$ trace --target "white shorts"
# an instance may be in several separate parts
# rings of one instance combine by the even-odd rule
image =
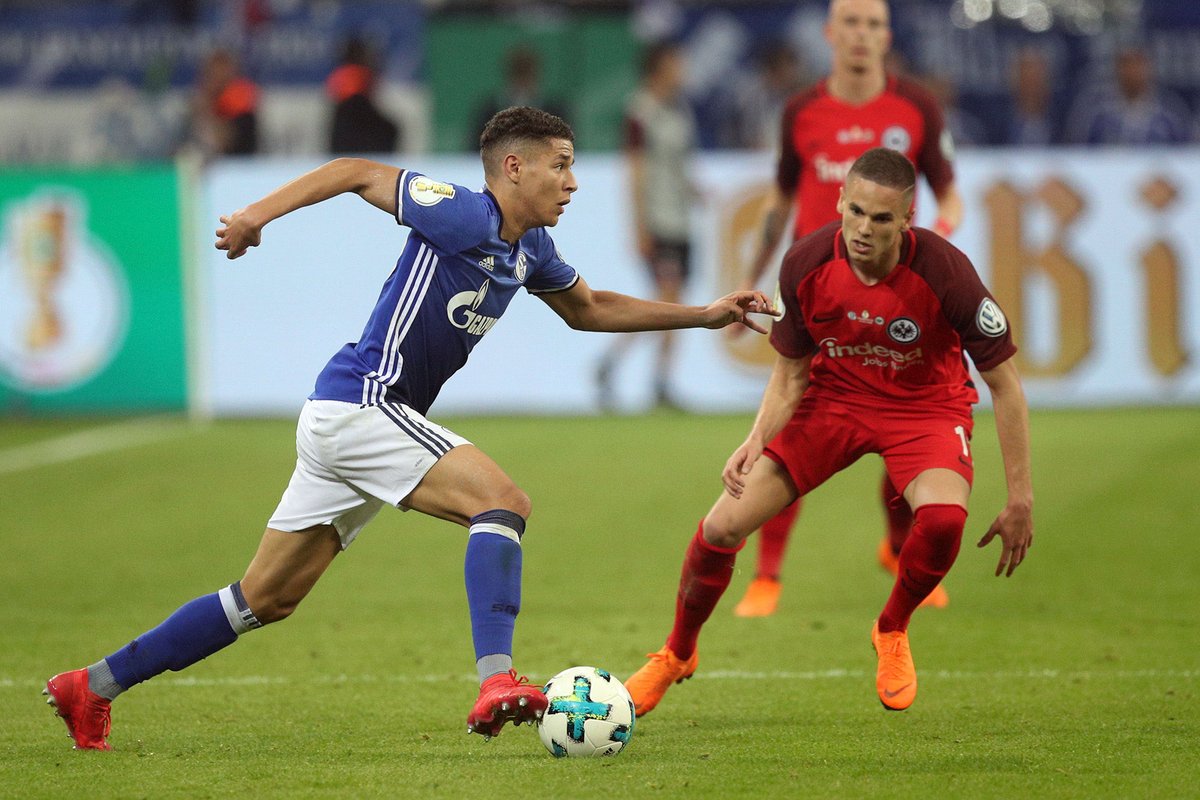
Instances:
[[[318,525],[333,524],[345,550],[361,529],[376,515],[384,503],[398,508],[443,454],[470,442],[402,404],[392,403],[363,407],[355,403],[326,400],[306,400],[297,424],[297,462],[292,478],[267,526],[287,533],[304,530]]]

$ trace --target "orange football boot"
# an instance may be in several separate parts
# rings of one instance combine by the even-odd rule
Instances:
[[[636,715],[640,717],[654,709],[661,700],[672,683],[680,683],[693,675],[698,665],[698,651],[694,651],[688,660],[679,659],[665,644],[658,652],[647,654],[649,661],[630,677],[624,684],[634,703]]]
[[[884,707],[890,710],[905,710],[914,702],[917,691],[917,677],[906,632],[900,631],[880,633],[876,620],[871,633],[872,644],[878,656],[876,683],[879,698]]]
[[[782,588],[781,583],[778,579],[766,577],[756,577],[749,585],[744,596],[734,609],[734,615],[741,617],[760,617],[769,616],[775,613]]]

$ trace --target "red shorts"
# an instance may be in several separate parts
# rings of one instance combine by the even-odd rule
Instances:
[[[950,469],[963,476],[970,485],[973,481],[973,463],[969,445],[973,427],[972,416],[952,410],[936,413],[899,409],[886,409],[844,404],[827,398],[805,398],[785,427],[768,445],[764,453],[787,470],[802,497],[868,452],[882,455],[890,480],[901,494],[918,474],[932,468]]]

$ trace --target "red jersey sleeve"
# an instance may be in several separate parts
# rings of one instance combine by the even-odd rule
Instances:
[[[785,254],[781,268],[776,303],[777,307],[783,311],[783,316],[773,322],[769,340],[778,353],[787,358],[798,359],[813,353],[817,347],[805,321],[805,311],[800,300],[800,285],[807,277],[834,258],[836,237],[840,229],[840,223],[834,222],[796,241]]]
[[[935,232],[916,227],[917,253],[911,268],[927,282],[939,300],[946,319],[959,335],[964,349],[980,372],[990,370],[1010,358],[1017,350],[1006,318],[995,299],[987,289],[967,256]]]
[[[954,151],[952,136],[945,125],[944,115],[935,98],[925,89],[911,80],[897,78],[894,91],[913,104],[920,112],[924,125],[924,135],[920,151],[916,155],[915,166],[925,177],[935,194],[940,197],[944,190],[954,181],[954,170],[952,162]]]
[[[788,197],[794,195],[799,184],[803,161],[796,147],[796,135],[795,126],[798,113],[807,98],[807,94],[793,97],[786,106],[782,116],[782,124],[780,140],[781,149],[776,172],[776,183],[781,193]]]

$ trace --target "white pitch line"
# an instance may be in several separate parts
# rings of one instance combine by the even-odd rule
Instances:
[[[82,458],[116,451],[172,438],[198,429],[195,423],[174,416],[156,416],[125,421],[0,450],[0,475],[20,472],[36,468],[70,462]]]
[[[209,678],[165,676],[155,680],[155,684],[181,687],[221,687],[230,686],[289,685],[318,686],[344,684],[400,684],[477,683],[475,674],[454,674],[322,675],[306,678],[293,678],[277,675],[249,675]],[[1046,668],[1031,668],[1023,670],[974,671],[956,670],[933,670],[920,672],[921,678],[980,681],[1003,679],[1008,680],[1019,679],[1057,681],[1163,678],[1193,680],[1200,679],[1200,670],[1153,669],[1131,670],[1062,670]],[[709,680],[765,681],[785,681],[862,680],[871,677],[874,673],[861,669],[830,669],[814,671],[754,671],[720,670],[697,672],[694,678]],[[0,678],[0,689],[32,690],[43,687],[45,680]]]

